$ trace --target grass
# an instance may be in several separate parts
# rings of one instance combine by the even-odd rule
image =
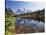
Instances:
[[[11,15],[6,14],[5,17],[5,35],[11,35],[15,30],[14,29],[14,25],[15,17],[11,17],[13,16]]]

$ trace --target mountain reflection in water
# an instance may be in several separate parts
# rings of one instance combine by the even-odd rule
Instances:
[[[30,19],[18,18],[16,18],[16,23],[15,21],[16,25],[16,29],[19,29],[21,28],[18,28],[20,27],[18,26],[23,27],[20,29],[23,31],[20,32],[20,30],[18,31],[19,30],[15,30],[18,32],[15,33],[28,33],[37,32],[44,32],[44,29],[45,23],[41,21]],[[24,29],[25,30],[22,30],[22,28]],[[26,28],[24,28],[24,27],[25,27]],[[29,28],[30,28],[30,29],[29,30]],[[32,30],[31,31],[31,29],[32,29]],[[35,31],[34,32],[34,30],[35,30]]]

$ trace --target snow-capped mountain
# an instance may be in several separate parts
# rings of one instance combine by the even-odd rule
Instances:
[[[18,10],[17,8],[16,14],[22,14],[27,13],[31,13],[33,11],[23,8],[19,8]]]

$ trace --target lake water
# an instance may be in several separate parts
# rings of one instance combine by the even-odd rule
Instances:
[[[16,23],[15,21],[16,25],[17,26],[22,25],[29,26],[30,28],[30,26],[34,29],[40,30],[36,32],[44,32],[45,23],[41,21],[35,20],[28,18],[30,19],[21,18],[17,17],[19,18],[16,18]]]

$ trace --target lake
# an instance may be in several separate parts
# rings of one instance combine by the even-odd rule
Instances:
[[[16,22],[15,23],[17,24],[15,24],[17,31],[16,29],[17,32],[15,33],[27,33],[38,32],[44,32],[45,24],[44,22],[32,19],[28,18],[29,19],[25,18],[18,18],[20,17],[16,18]],[[18,31],[18,29],[19,29],[19,30]]]

